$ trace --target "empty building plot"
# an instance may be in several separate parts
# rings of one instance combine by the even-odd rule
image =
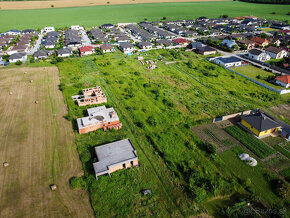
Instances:
[[[120,123],[119,118],[114,108],[106,108],[105,106],[101,106],[99,107],[98,107],[87,109],[88,115],[89,116],[77,119],[77,122],[79,134],[87,133],[93,131],[103,128],[105,130],[103,131],[114,129],[118,130],[122,128],[122,123]]]
[[[123,140],[122,140],[107,144],[101,146],[95,147],[95,151],[98,161],[94,163],[93,164],[94,169],[96,176],[96,178],[101,175],[107,174],[111,175],[110,174],[118,170],[126,168],[130,168],[133,166],[138,166],[138,159],[136,150],[132,143],[130,139],[125,139]]]
[[[106,95],[105,95],[100,86],[96,86],[96,87],[84,89],[82,91],[83,95],[78,95],[72,96],[72,99],[78,103],[78,106],[84,106],[89,105],[106,103],[107,101]]]

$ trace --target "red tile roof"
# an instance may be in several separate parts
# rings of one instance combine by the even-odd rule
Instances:
[[[179,44],[189,43],[190,42],[182,38],[176,38],[178,39],[173,39],[173,41]]]
[[[256,37],[252,37],[250,40],[258,44],[263,44],[264,42],[268,42],[268,43],[270,42],[266,39],[265,39],[258,37],[254,36]]]
[[[85,47],[80,47],[79,49],[81,53],[89,51],[93,51],[94,47],[90,46],[83,46]]]
[[[284,76],[280,76],[276,77],[276,80],[278,80],[287,84],[290,84],[290,75],[282,75]]]

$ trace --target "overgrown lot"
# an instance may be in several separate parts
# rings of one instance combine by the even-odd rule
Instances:
[[[204,210],[198,203],[203,202],[212,197],[233,193],[241,189],[239,182],[224,166],[217,156],[207,153],[205,145],[197,138],[191,130],[193,126],[211,121],[216,116],[259,107],[266,107],[286,101],[277,94],[269,91],[216,65],[210,63],[191,53],[161,50],[149,52],[144,56],[145,60],[156,60],[158,69],[152,71],[148,70],[136,60],[136,55],[126,56],[118,52],[114,54],[107,54],[103,56],[93,56],[80,59],[72,58],[58,64],[61,76],[61,86],[69,108],[67,118],[73,122],[75,128],[75,119],[86,115],[86,107],[79,108],[72,100],[71,96],[77,94],[82,88],[101,85],[108,99],[108,106],[113,106],[117,112],[124,127],[119,131],[105,132],[101,130],[83,135],[76,134],[77,146],[83,165],[85,173],[84,182],[90,193],[92,204],[97,216],[115,216],[119,214],[126,216],[131,216],[137,213],[145,216],[149,214],[165,216],[172,215],[190,215],[198,213]],[[124,170],[114,173],[111,178],[103,176],[96,180],[93,171],[92,164],[96,159],[93,148],[99,145],[127,137],[131,138],[136,147],[139,158],[140,167],[128,170]],[[167,65],[161,61],[157,61],[158,56],[162,56],[165,60],[181,60],[182,62]],[[152,197],[146,198],[141,195],[140,191],[145,188],[153,191]]]

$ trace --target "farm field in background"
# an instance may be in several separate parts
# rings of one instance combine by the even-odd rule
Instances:
[[[73,122],[76,131],[75,118],[86,116],[86,107],[79,107],[72,101],[71,96],[77,94],[82,88],[100,85],[107,96],[108,100],[107,106],[112,106],[117,112],[123,125],[121,130],[108,132],[98,131],[76,136],[76,142],[85,173],[85,177],[80,178],[86,185],[90,193],[91,202],[97,216],[107,215],[112,216],[119,214],[130,216],[136,212],[145,216],[149,214],[176,215],[191,215],[208,211],[199,203],[221,196],[230,195],[239,192],[245,192],[243,182],[236,179],[233,172],[225,168],[225,162],[209,154],[205,144],[192,132],[192,127],[205,123],[211,122],[213,117],[259,107],[268,107],[288,101],[287,97],[282,97],[275,93],[263,88],[216,65],[208,62],[192,52],[187,52],[171,50],[154,50],[144,53],[144,60],[154,60],[158,68],[154,70],[149,70],[136,59],[137,55],[127,56],[118,51],[114,54],[96,55],[81,58],[70,58],[58,64],[61,77],[61,87],[70,110],[67,118]],[[114,173],[111,178],[103,176],[96,180],[92,166],[96,159],[93,147],[110,142],[128,137],[131,139],[136,148],[139,157],[140,167]],[[150,199],[140,193],[141,189],[151,189],[153,194]],[[265,201],[270,205],[274,205],[274,201],[265,196]],[[183,61],[166,65],[165,61]],[[162,57],[162,62],[157,58]]]
[[[60,217],[71,216],[86,217],[93,216],[93,211],[90,204],[88,195],[84,190],[73,191],[69,186],[69,181],[71,177],[83,174],[75,144],[75,139],[70,123],[62,117],[68,112],[62,94],[58,87],[59,83],[59,73],[57,67],[25,68],[21,68],[4,69],[0,69],[0,115],[1,129],[0,163],[8,162],[9,166],[5,168],[0,166],[0,217]],[[54,192],[50,190],[50,184],[56,184],[57,188]],[[38,104],[34,103],[38,100]]]
[[[201,16],[205,16],[211,18],[218,17],[224,14],[234,17],[237,16],[254,15],[259,17],[277,20],[289,20],[289,16],[287,14],[290,10],[290,6],[286,5],[254,4],[235,1],[226,1],[222,2],[196,2],[174,3],[135,4],[121,5],[111,5],[86,7],[64,8],[34,9],[36,10],[1,10],[0,17],[0,31],[4,31],[12,29],[42,28],[46,26],[63,27],[68,27],[72,25],[82,25],[86,27],[90,27],[108,23],[137,22],[147,19],[149,21],[161,20],[165,16],[167,20],[188,19],[193,19]],[[272,14],[272,12],[276,12],[276,14]]]
[[[9,10],[18,9],[16,10],[31,9],[36,9],[51,8],[52,4],[54,8],[73,7],[93,6],[100,5],[112,5],[129,4],[152,3],[156,3],[177,2],[208,2],[215,1],[213,2],[222,1],[232,1],[230,0],[109,0],[111,1],[105,0],[57,0],[53,1],[49,0],[27,0],[29,1],[17,0],[13,1],[9,0],[3,0],[0,2],[0,6],[2,9]]]

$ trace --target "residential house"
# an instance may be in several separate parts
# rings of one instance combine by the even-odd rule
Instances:
[[[187,47],[189,45],[190,41],[187,40],[182,38],[175,38],[177,39],[173,39],[172,41],[180,45],[182,45],[182,47]]]
[[[103,53],[114,52],[115,52],[115,49],[113,45],[105,44],[103,45],[101,45],[100,48]]]
[[[85,47],[81,47],[79,48],[80,54],[81,56],[88,55],[90,55],[94,53],[95,51],[94,47],[90,46],[83,46]]]
[[[198,48],[203,46],[204,45],[200,42],[191,42],[190,44],[190,48],[194,50]]]
[[[160,39],[162,40],[158,40],[155,42],[159,45],[166,47],[170,46],[174,46],[176,44],[172,41],[167,39]]]
[[[110,29],[114,28],[114,25],[112,24],[104,24],[99,27],[102,29]]]
[[[97,87],[87,88],[82,90],[83,95],[78,95],[72,96],[72,99],[78,103],[78,106],[85,106],[89,105],[98,104],[107,103],[107,99],[106,96],[102,90],[100,86],[95,86]]]
[[[22,33],[20,32],[22,31],[14,30],[9,30],[5,32],[4,35],[16,36]]]
[[[253,49],[249,51],[248,56],[251,59],[263,62],[268,61],[271,59],[271,56],[267,54],[263,51],[258,49]]]
[[[267,135],[278,131],[280,127],[280,124],[279,124],[264,114],[260,112],[256,112],[255,114],[247,115],[242,116],[241,121],[241,125],[257,136],[259,137]]]
[[[46,33],[50,32],[55,31],[55,28],[53,27],[45,27],[43,30],[43,32],[47,32]]]
[[[228,48],[232,48],[232,47],[237,45],[238,44],[234,41],[228,39],[224,39],[221,43],[222,46],[226,46]]]
[[[256,46],[264,47],[269,45],[269,41],[266,39],[255,36],[253,37],[251,37],[250,40],[254,42],[255,42]]]
[[[242,65],[244,61],[236,57],[232,57],[234,56],[230,57],[221,57],[214,59],[214,62],[217,64],[227,67],[237,67]]]
[[[27,59],[27,54],[25,53],[15,53],[11,55],[8,60],[9,60],[10,63],[16,63],[18,61],[22,61],[20,62],[25,63]]]
[[[36,31],[33,29],[26,29],[21,32],[23,34],[34,34]]]
[[[281,59],[287,56],[287,52],[286,50],[282,48],[279,48],[271,46],[269,47],[265,50],[266,53],[271,56],[271,58],[276,59]]]
[[[254,42],[250,40],[247,39],[243,40],[237,40],[237,43],[241,45],[241,46],[244,45],[245,46],[247,50],[252,49],[256,48],[255,47],[255,42]]]
[[[198,47],[197,50],[198,53],[204,55],[214,55],[216,54],[216,50],[214,48],[207,46],[203,46],[205,47]]]
[[[142,41],[138,43],[138,47],[141,49],[147,49],[145,50],[152,49],[153,48],[153,44],[149,42]]]
[[[78,25],[74,25],[73,27],[72,25],[70,29],[73,30],[79,31],[80,30],[84,28]]]
[[[71,48],[64,48],[57,50],[57,56],[60,57],[68,57],[72,55],[73,53]]]
[[[133,167],[138,166],[138,159],[136,150],[132,143],[130,139],[126,139],[122,140],[95,147],[95,151],[97,159],[97,162],[93,163],[93,167],[95,172],[96,178],[101,175],[108,174],[109,176],[114,172],[118,170],[125,169]]]
[[[36,51],[33,55],[34,59],[39,60],[45,59],[53,53],[53,51],[43,50],[40,50]]]
[[[283,76],[279,76],[275,78],[275,82],[279,85],[284,86],[282,87],[289,88],[290,86],[290,75],[281,75]]]
[[[91,108],[87,109],[88,115],[87,117],[79,118],[78,117],[77,122],[79,134],[82,134],[97,130],[102,128],[104,131],[114,129],[118,130],[122,128],[122,123],[120,123],[119,118],[116,112],[113,108],[106,108],[106,106],[98,106],[100,107]]]
[[[132,53],[135,49],[133,44],[129,43],[123,43],[119,45],[120,49],[126,54],[132,54]]]

